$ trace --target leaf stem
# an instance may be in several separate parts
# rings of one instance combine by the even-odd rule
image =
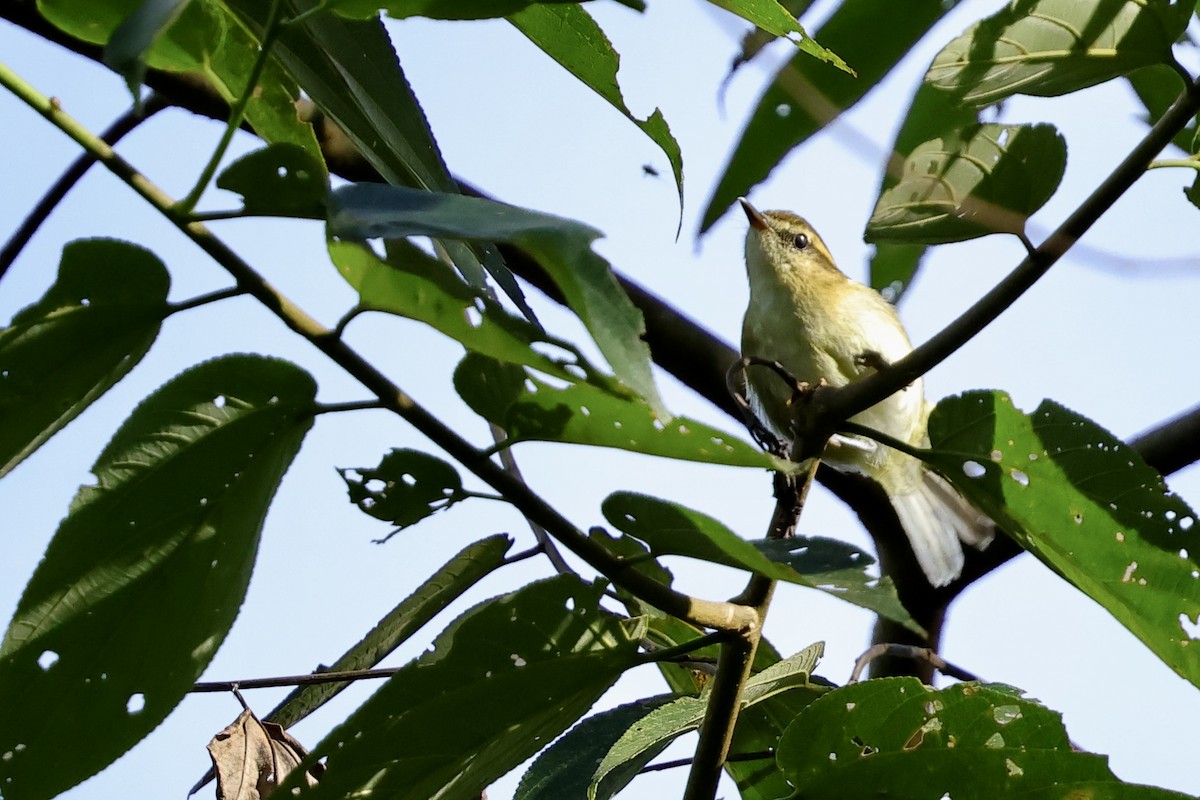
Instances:
[[[228,272],[240,286],[294,331],[311,343],[379,399],[381,405],[401,417],[475,475],[507,498],[508,502],[612,582],[667,614],[701,627],[737,631],[755,627],[759,615],[754,610],[735,603],[705,600],[684,594],[632,569],[570,522],[561,513],[414,400],[368,360],[269,283],[209,229],[180,212],[173,199],[50,99],[39,93],[4,64],[0,62],[0,86],[6,88],[92,154],[119,179],[126,183]]]
[[[271,0],[264,34],[254,63],[243,91],[231,106],[228,122],[220,140],[212,155],[202,171],[195,186],[177,205],[176,210],[184,214],[191,214],[218,169],[235,133],[241,126],[247,107],[269,58],[271,46],[280,30],[279,19],[281,0]]]
[[[235,286],[194,297],[188,300],[173,304],[169,306],[168,316],[188,310],[246,294],[243,288]]]

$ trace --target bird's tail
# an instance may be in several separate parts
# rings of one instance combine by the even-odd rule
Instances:
[[[937,474],[923,469],[923,480],[915,485],[913,491],[891,495],[891,500],[918,562],[930,583],[936,587],[945,586],[960,575],[964,564],[963,541],[982,550],[994,536],[994,522],[971,505],[949,484]]]

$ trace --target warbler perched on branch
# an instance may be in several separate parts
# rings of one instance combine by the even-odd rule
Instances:
[[[742,355],[778,363],[795,381],[785,381],[777,372],[759,367],[745,370],[751,405],[761,422],[786,443],[795,440],[796,384],[842,386],[906,356],[913,348],[894,308],[876,291],[847,277],[837,267],[826,245],[805,220],[787,211],[760,212],[744,199],[739,199],[751,225],[744,246],[751,296],[743,323]],[[932,586],[944,586],[959,576],[964,562],[963,541],[982,548],[991,540],[995,524],[966,501],[947,482],[914,457],[864,437],[839,434],[830,439],[821,460],[840,470],[862,473],[877,481],[887,493],[919,563]],[[927,420],[931,406],[925,402],[921,378],[851,419],[856,423],[916,447],[928,447]]]

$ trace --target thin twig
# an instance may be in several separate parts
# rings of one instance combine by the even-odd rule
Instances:
[[[859,681],[864,670],[872,661],[883,656],[912,659],[926,662],[944,674],[962,681],[981,681],[978,676],[945,660],[931,648],[892,643],[882,643],[874,645],[864,652],[856,661],[848,683],[852,684]]]
[[[330,403],[318,405],[314,413],[317,414],[338,413],[365,410],[376,410],[383,409],[386,407],[377,399],[372,400],[350,401],[339,403]]]
[[[39,93],[6,66],[0,63],[0,84],[93,154],[111,171],[231,274],[235,281],[297,334],[301,335],[375,395],[384,407],[406,420],[463,466],[508,499],[513,506],[551,533],[557,540],[614,583],[667,614],[702,627],[729,630],[746,630],[757,625],[757,613],[733,603],[706,600],[685,595],[627,566],[601,544],[591,539],[527,486],[516,479],[418,403],[363,356],[275,288],[203,224],[191,221],[177,210],[173,199],[63,110],[59,104]]]
[[[169,308],[168,315],[177,313],[246,294],[245,290],[240,287],[231,287],[226,289],[219,290],[194,297],[188,300],[173,304]]]
[[[302,675],[282,676],[234,681],[206,682],[196,682],[189,691],[193,693],[205,693],[234,691],[238,689],[249,689],[270,688],[377,679],[391,677],[403,667],[392,668],[336,671],[311,673]]]
[[[38,201],[17,229],[0,250],[0,279],[4,276],[29,241],[57,206],[97,160],[93,154],[86,151],[79,155]],[[152,93],[146,99],[140,112],[131,108],[115,120],[99,137],[111,147],[143,122],[169,105],[168,101],[159,93]]]
[[[1012,305],[1048,271],[1074,244],[1145,172],[1147,167],[1200,110],[1200,78],[1190,82],[1185,91],[1113,171],[1049,237],[991,290],[955,320],[903,358],[893,363],[890,369],[875,373],[824,394],[818,402],[822,405],[821,413],[829,420],[845,420],[870,407],[916,380],[962,347]]]
[[[269,59],[271,47],[279,32],[279,25],[281,0],[270,0],[266,26],[256,57],[247,80],[247,84],[231,106],[229,117],[221,138],[209,160],[205,165],[193,189],[177,204],[176,211],[190,215],[214,176],[232,140],[234,133],[240,128],[249,102],[255,95],[255,89]]]
[[[765,760],[775,760],[775,752],[770,750],[748,753],[732,753],[726,758],[726,762],[739,762]],[[694,763],[695,758],[685,758],[646,766],[639,770],[639,774],[666,770],[689,766]]]
[[[544,554],[558,573],[565,575],[574,575],[578,574],[565,560],[557,548],[552,539],[545,529],[535,521],[526,516],[527,522],[538,544],[538,550]],[[509,447],[502,447],[507,437],[505,430],[494,423],[488,423],[495,444],[499,447],[498,452],[503,468],[517,481],[524,485],[525,481],[517,462]]]
[[[703,720],[700,727],[700,736],[684,795],[684,800],[710,800],[715,797],[719,781],[729,754],[734,732],[741,710],[741,700],[751,669],[776,582],[761,575],[753,575],[742,592],[731,601],[753,612],[752,624],[722,644]],[[805,472],[798,476],[775,472],[776,507],[768,532],[768,538],[777,539],[787,538],[794,530],[795,522],[802,510],[819,462],[814,457]]]

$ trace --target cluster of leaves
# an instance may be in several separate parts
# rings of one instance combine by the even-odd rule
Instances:
[[[40,13],[65,33],[106,47],[106,60],[137,88],[148,68],[201,76],[236,109],[266,145],[223,170],[215,184],[243,197],[237,214],[300,217],[324,222],[331,264],[360,296],[356,309],[416,319],[465,347],[454,386],[473,411],[506,431],[509,443],[537,440],[620,448],[663,457],[760,469],[789,467],[723,431],[667,412],[654,386],[641,317],[592,245],[599,232],[581,223],[460,194],[377,17],[503,18],[635,124],[664,151],[682,198],[682,156],[661,111],[639,120],[628,111],[616,80],[618,55],[583,5],[568,2],[395,0],[147,0],[39,0]],[[0,649],[0,790],[6,798],[51,797],[99,771],[149,733],[188,693],[231,627],[253,569],[259,533],[273,494],[319,410],[314,379],[293,364],[236,354],[184,370],[135,409],[94,464],[95,485],[82,487],[30,580]],[[651,607],[622,586],[625,615],[604,607],[604,586],[563,575],[481,603],[450,624],[426,654],[407,665],[277,782],[304,797],[375,793],[468,798],[570,729],[621,674],[665,649],[702,661],[713,652],[701,629]],[[1017,234],[1054,192],[1065,168],[1066,144],[1052,126],[983,123],[980,110],[1014,94],[1059,95],[1116,78],[1130,80],[1155,117],[1177,76],[1172,51],[1195,7],[1167,0],[1025,0],[981,21],[943,48],[914,98],[894,145],[904,169],[884,177],[867,235],[877,246],[872,272],[877,285],[903,291],[926,246],[999,232]],[[1119,784],[1101,757],[1074,752],[1057,716],[1006,687],[965,685],[938,692],[907,679],[838,688],[815,676],[819,644],[786,659],[763,641],[742,696],[729,770],[745,798],[834,797],[883,791],[898,797],[1048,795],[1072,791],[1159,798],[1171,793]],[[1185,625],[1200,615],[1195,515],[1136,454],[1093,423],[1049,402],[1027,415],[996,392],[943,400],[931,421],[929,461],[1027,548],[1112,612],[1180,675],[1200,685],[1200,666]],[[0,474],[9,471],[136,366],[175,307],[167,303],[168,274],[158,258],[132,243],[90,240],[66,248],[55,285],[0,332]],[[812,40],[780,4],[766,0],[712,0],[772,34],[795,38],[800,51],[767,88],[707,206],[706,227],[781,160],[879,82],[954,3],[844,0]],[[669,586],[659,556],[695,558],[822,590],[915,628],[889,581],[867,574],[872,558],[844,543],[818,539],[748,542],[709,517],[665,500],[618,492],[601,509],[619,537],[596,530],[588,540],[615,564]],[[521,797],[613,796],[673,740],[699,726],[708,701],[697,672],[663,661],[669,693],[587,718],[544,752],[522,782]],[[427,453],[396,449],[372,467],[343,472],[352,503],[399,528],[469,498],[458,466],[479,474],[479,450],[453,464]],[[511,540],[493,536],[470,545],[409,596],[330,669],[369,669],[507,558]],[[501,245],[519,250],[545,272],[595,341],[607,370],[541,326],[500,253]],[[295,114],[301,94],[387,182],[332,187],[312,123]],[[287,728],[335,695],[344,682],[301,688],[264,718]],[[414,244],[413,236],[435,239],[440,259]],[[188,220],[188,202],[166,212]]]

